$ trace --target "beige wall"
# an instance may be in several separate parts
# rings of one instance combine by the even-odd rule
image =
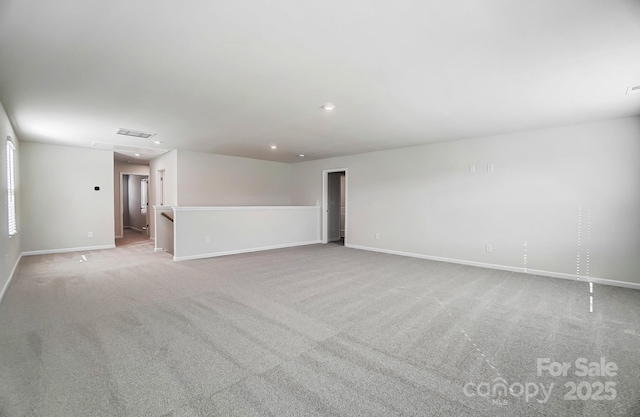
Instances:
[[[1,301],[15,267],[20,257],[21,250],[22,228],[22,224],[20,210],[21,206],[20,201],[21,187],[22,181],[19,173],[20,165],[20,161],[21,145],[15,135],[13,128],[1,103],[0,104],[0,190],[4,204],[0,204],[0,223],[3,225],[0,230],[0,301]],[[11,137],[12,141],[17,149],[15,162],[16,166],[16,213],[18,224],[18,234],[11,237],[8,236],[7,190],[6,147],[6,143],[7,137]]]
[[[527,268],[572,275],[577,273],[577,255],[581,254],[580,275],[587,273],[586,255],[589,250],[589,276],[640,284],[640,128],[640,118],[634,117],[565,127],[451,142],[293,164],[294,192],[293,204],[308,205],[322,199],[322,170],[347,167],[348,190],[347,243],[368,248],[520,268],[524,266],[524,246],[527,242]],[[486,252],[486,244],[492,245],[493,252]],[[582,242],[578,246],[579,221]],[[487,171],[488,164],[493,166],[493,172]],[[470,172],[470,165],[475,165],[475,172]]]
[[[20,175],[24,186],[22,192],[22,252],[41,252],[114,246],[114,164],[112,151],[61,146],[27,142],[22,142],[20,152]],[[100,186],[99,192],[94,190],[94,186]],[[88,237],[89,232],[93,232],[93,237]]]

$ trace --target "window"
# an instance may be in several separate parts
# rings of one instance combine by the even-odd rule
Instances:
[[[17,234],[16,210],[15,197],[15,153],[16,149],[9,136],[7,137],[6,150],[7,183],[7,196],[8,228],[9,237]]]

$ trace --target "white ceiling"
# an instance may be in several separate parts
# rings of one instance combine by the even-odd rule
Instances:
[[[317,2],[293,0],[135,0],[1,0],[0,5],[0,97],[21,140],[88,146],[95,142],[152,148],[182,149],[289,162],[319,158],[618,117],[640,114],[640,95],[625,96],[626,87],[640,85],[640,0],[393,0],[326,0]],[[114,135],[119,127],[155,133],[160,146],[151,140]],[[338,106],[331,114],[319,108],[327,101]]]

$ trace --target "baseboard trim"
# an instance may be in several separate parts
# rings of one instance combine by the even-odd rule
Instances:
[[[435,256],[405,252],[345,243],[345,247],[355,249],[396,255],[430,260],[493,269],[542,276],[584,282],[592,282],[598,284],[627,288],[631,289],[640,290],[640,284],[602,278],[578,275],[542,270],[510,266],[506,265],[494,264]]]
[[[173,259],[175,261],[182,261],[215,257],[231,255],[254,252],[263,251],[286,248],[309,245],[314,244],[318,244],[323,243],[319,240],[313,240],[315,241],[310,241],[290,244],[276,245],[261,247],[237,250],[230,251],[218,252],[195,255],[185,256],[174,256]]]
[[[165,250],[162,248],[154,248],[154,252],[162,252]]]
[[[3,301],[4,297],[7,292],[10,285],[14,277],[18,267],[23,255],[21,254],[20,254],[12,269],[11,273],[9,275],[8,279],[5,284],[0,293],[0,303]]]
[[[95,250],[112,249],[116,248],[115,244],[111,245],[93,246],[87,247],[65,248],[59,249],[55,249],[34,251],[30,251],[22,252],[22,256],[29,256],[36,255],[51,254],[73,252],[90,251]]]

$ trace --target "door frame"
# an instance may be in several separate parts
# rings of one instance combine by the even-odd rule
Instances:
[[[135,175],[143,177],[147,177],[147,203],[149,200],[150,174],[142,174],[138,172],[129,172],[121,171],[120,174],[119,192],[120,216],[120,235],[115,238],[124,238],[124,218],[123,195],[123,188],[122,184],[124,175]],[[148,237],[149,235],[149,221],[150,219],[149,204],[147,205],[146,222],[146,228],[145,232]]]
[[[344,172],[345,176],[345,213],[344,244],[347,245],[349,220],[348,219],[348,193],[349,189],[348,184],[349,179],[348,172],[348,168],[338,168],[334,169],[329,169],[323,170],[322,179],[323,183],[322,204],[322,243],[328,243],[328,175],[331,173],[340,172]]]
[[[154,200],[155,205],[164,206],[165,202],[165,183],[164,179],[165,179],[166,170],[164,168],[156,170],[156,188],[154,197],[155,201]]]

